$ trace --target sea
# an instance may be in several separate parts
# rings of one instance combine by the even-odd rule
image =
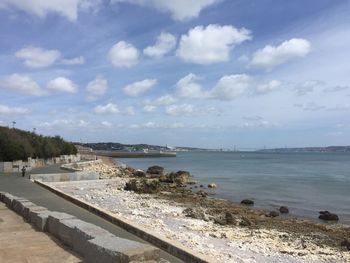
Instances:
[[[159,165],[170,171],[186,170],[190,172],[198,183],[206,186],[210,183],[218,184],[216,189],[205,189],[214,197],[226,199],[239,203],[242,199],[253,199],[255,207],[271,210],[277,209],[281,206],[287,206],[290,212],[289,216],[296,216],[318,220],[319,211],[327,210],[338,215],[341,223],[350,225],[350,153],[277,153],[255,152],[178,152],[177,157],[145,158],[120,158],[116,160],[137,169],[145,169],[153,165]]]

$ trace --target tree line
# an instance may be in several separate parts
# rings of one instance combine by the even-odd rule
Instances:
[[[33,132],[24,131],[19,129],[12,128],[12,129],[5,127],[0,127],[0,161],[26,160],[30,157],[35,158],[41,158],[45,159],[55,157],[62,155],[76,154],[77,150],[75,146],[71,143],[67,142],[59,136],[52,137],[39,135]]]

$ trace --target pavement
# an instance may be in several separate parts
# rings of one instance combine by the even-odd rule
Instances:
[[[16,196],[25,198],[40,206],[43,206],[52,211],[64,212],[73,215],[82,220],[99,226],[119,237],[144,243],[148,243],[123,229],[84,209],[79,207],[32,182],[29,179],[29,174],[54,173],[63,173],[68,171],[60,169],[58,165],[53,165],[40,168],[36,168],[27,174],[24,178],[18,173],[4,174],[0,173],[0,191],[7,192]],[[173,263],[177,263],[184,262],[164,251],[161,251],[161,257]]]
[[[73,252],[60,244],[60,242],[53,237],[46,233],[37,231],[29,224],[24,221],[22,217],[18,215],[13,211],[7,208],[4,203],[0,203],[0,263],[74,263],[83,262],[83,259]]]

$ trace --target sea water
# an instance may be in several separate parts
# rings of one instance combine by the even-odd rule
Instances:
[[[178,152],[176,158],[150,158],[121,159],[117,160],[135,168],[144,169],[153,165],[163,166],[168,171],[186,170],[190,172],[198,183],[205,185],[212,183],[219,185],[215,190],[208,190],[217,197],[239,202],[243,199],[253,199],[256,207],[272,210],[277,209],[282,205],[288,207],[291,215],[318,219],[319,211],[326,210],[335,213],[340,217],[340,222],[350,225],[350,153],[276,153],[254,152]]]

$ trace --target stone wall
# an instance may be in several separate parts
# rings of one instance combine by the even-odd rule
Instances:
[[[26,166],[27,171],[29,171],[33,168],[42,167],[46,165],[60,164],[77,162],[81,160],[81,158],[80,154],[76,154],[78,155],[62,155],[59,157],[55,157],[47,159],[36,159],[30,158],[29,157],[27,161],[18,160],[11,162],[0,162],[0,173],[5,173],[20,172],[23,166]]]
[[[91,180],[98,180],[99,178],[99,174],[95,172],[87,172],[81,171],[79,172],[67,173],[63,173],[43,174],[32,174],[30,179],[33,180],[40,180],[43,182],[61,182],[70,181]]]

